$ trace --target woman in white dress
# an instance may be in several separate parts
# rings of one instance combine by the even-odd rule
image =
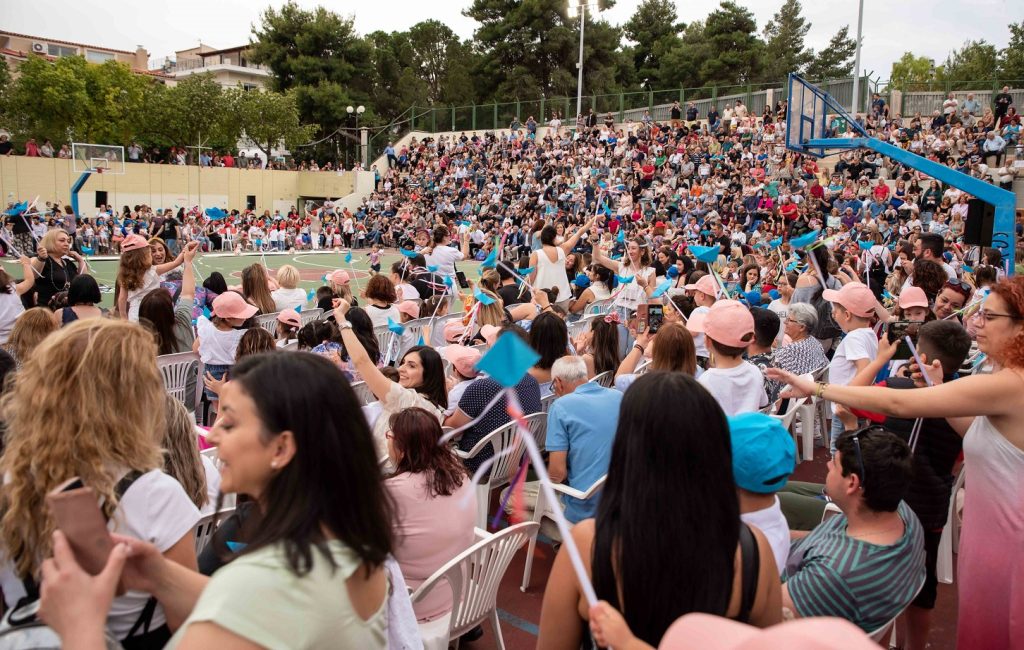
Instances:
[[[655,270],[651,265],[651,255],[650,248],[644,240],[639,238],[628,241],[625,254],[621,260],[611,260],[599,247],[593,250],[593,261],[613,271],[623,280],[630,278],[630,282],[622,283],[615,293],[614,307],[630,312],[635,311],[638,305],[647,301],[649,295],[655,288]]]
[[[595,215],[582,227],[569,236],[564,242],[556,245],[557,231],[553,225],[547,225],[540,232],[541,248],[530,254],[530,267],[534,269],[530,279],[532,285],[538,290],[557,289],[556,303],[564,308],[568,306],[571,296],[568,278],[565,266],[566,255],[574,248],[581,235],[589,229],[597,219]]]

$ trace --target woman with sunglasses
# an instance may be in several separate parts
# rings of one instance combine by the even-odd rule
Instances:
[[[971,321],[976,330],[979,349],[995,364],[993,373],[974,375],[943,385],[941,364],[936,360],[922,359],[932,387],[910,390],[869,387],[837,386],[814,382],[777,369],[768,369],[768,377],[792,386],[782,397],[819,396],[836,403],[904,418],[944,417],[964,439],[965,470],[970,477],[970,489],[966,491],[965,516],[959,558],[959,609],[958,648],[1007,648],[1024,636],[1024,595],[1019,588],[1024,582],[1024,474],[1024,284],[1024,277],[1016,277],[998,282]]]
[[[970,302],[972,289],[970,285],[960,280],[948,280],[936,297],[932,308],[933,312],[938,320],[945,320],[961,309]]]

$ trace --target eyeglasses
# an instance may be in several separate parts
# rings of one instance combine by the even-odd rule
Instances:
[[[970,284],[964,281],[960,280],[954,280],[950,279],[952,280],[947,280],[946,285],[948,287],[959,291],[968,295],[970,295],[973,289]]]
[[[853,442],[860,473],[860,486],[862,490],[864,489],[866,478],[865,466],[864,466],[860,441],[860,436],[866,432],[861,431],[856,433],[852,437]]]
[[[1013,321],[1021,320],[1021,317],[1009,314],[993,313],[981,308],[974,316],[978,323],[984,326],[987,323],[999,318],[1007,318]]]

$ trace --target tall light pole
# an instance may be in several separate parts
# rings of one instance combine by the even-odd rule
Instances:
[[[363,163],[363,159],[362,140],[358,125],[359,116],[365,112],[365,107],[361,105],[357,107],[350,105],[345,109],[349,115],[355,115],[355,132],[358,143],[357,150],[358,154],[357,158],[361,166]]]
[[[579,59],[577,64],[578,70],[577,101],[576,105],[578,116],[582,116],[582,88],[583,84],[584,38],[585,24],[586,14],[588,7],[593,11],[599,11],[600,7],[597,1],[593,0],[568,0],[568,14],[570,18],[575,17],[578,13],[580,20]]]
[[[856,120],[859,104],[860,59],[862,39],[862,26],[863,20],[864,0],[859,0],[859,4],[857,28],[855,56],[851,113]]]

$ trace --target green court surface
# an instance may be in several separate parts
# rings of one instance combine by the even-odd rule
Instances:
[[[352,286],[354,293],[360,294],[370,276],[367,249],[352,250],[352,265],[346,264],[344,260],[346,251],[311,251],[278,253],[246,253],[239,255],[231,253],[209,253],[197,255],[195,262],[196,283],[200,284],[210,273],[219,272],[223,275],[229,287],[241,284],[241,273],[244,268],[254,263],[261,262],[274,274],[282,265],[289,264],[297,268],[302,278],[300,286],[308,292],[324,285],[323,277],[335,270],[342,269],[355,274]],[[113,307],[113,292],[118,266],[117,259],[106,257],[87,259],[91,272],[101,286],[104,307]],[[391,265],[403,256],[391,249],[383,251],[381,272],[389,275]],[[477,279],[479,262],[464,262],[457,265],[472,280]],[[20,278],[22,274],[20,265],[14,259],[6,258],[3,266],[13,277]]]

